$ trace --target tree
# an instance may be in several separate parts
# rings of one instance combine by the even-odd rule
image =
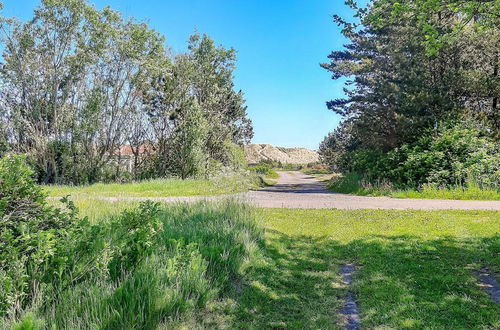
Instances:
[[[178,124],[173,133],[171,146],[172,154],[170,166],[172,172],[179,175],[183,179],[203,173],[204,169],[204,144],[208,135],[208,126],[202,110],[194,99],[187,102],[180,110]]]
[[[358,136],[367,147],[377,147],[385,152],[406,142],[412,142],[424,132],[435,127],[441,121],[458,115],[460,111],[467,108],[479,117],[483,115],[490,119],[490,126],[496,127],[494,102],[484,102],[484,98],[492,98],[499,90],[498,73],[493,64],[497,55],[498,28],[491,27],[489,33],[492,39],[485,39],[483,33],[467,30],[456,36],[454,42],[443,44],[438,53],[429,54],[427,41],[429,37],[420,25],[419,7],[410,7],[420,2],[416,0],[399,1],[386,0],[375,2],[366,9],[360,9],[351,1],[347,1],[356,11],[361,23],[349,23],[335,15],[335,21],[343,27],[343,33],[350,41],[344,50],[333,51],[329,56],[330,63],[325,63],[321,66],[331,72],[333,80],[346,77],[351,88],[345,90],[347,98],[333,100],[327,103],[328,108],[347,118],[355,119],[353,124]],[[441,15],[441,24],[449,30],[454,29],[453,16]],[[395,11],[400,5],[415,9],[411,14],[395,15]],[[477,81],[485,82],[482,87]]]
[[[249,141],[253,134],[251,122],[246,116],[246,107],[244,103],[243,93],[234,91],[233,74],[235,66],[235,50],[216,47],[213,40],[206,35],[193,34],[188,41],[188,53],[178,55],[173,59],[172,64],[151,81],[151,88],[146,90],[144,98],[154,134],[154,139],[158,145],[158,162],[156,167],[159,175],[178,170],[173,170],[171,163],[180,164],[172,160],[176,152],[175,147],[180,128],[193,131],[185,133],[198,135],[198,128],[205,132],[201,151],[204,159],[204,173],[208,175],[214,162],[230,165],[229,161],[227,143],[242,144]],[[201,110],[201,117],[195,116],[201,122],[193,128],[184,121],[193,119],[183,113],[194,106]]]
[[[194,95],[208,118],[209,132],[205,146],[207,155],[206,160],[206,169],[208,173],[209,159],[213,159],[222,162],[226,159],[224,144],[226,140],[238,144],[248,142],[253,136],[251,122],[246,116],[246,107],[244,103],[243,92],[234,92],[233,72],[235,68],[235,50],[216,47],[214,41],[206,35],[195,34],[190,37],[188,48],[189,52],[188,56],[194,65],[193,88]]]
[[[118,13],[107,8],[100,11],[81,0],[44,0],[36,11],[33,19],[25,23],[10,19],[2,19],[1,25],[5,47],[3,57],[5,62],[0,77],[0,100],[3,110],[2,119],[10,124],[11,146],[14,151],[28,153],[35,162],[39,175],[39,180],[46,183],[63,182],[93,182],[98,180],[101,169],[107,164],[117,148],[125,142],[130,131],[130,119],[141,105],[141,90],[156,64],[164,61],[163,38],[144,24],[123,20]]]
[[[234,90],[233,73],[235,66],[235,50],[216,45],[209,36],[196,34],[190,38],[187,53],[170,56],[165,51],[164,38],[145,24],[123,19],[119,13],[108,8],[98,10],[85,1],[75,0],[43,0],[31,21],[20,22],[15,19],[0,18],[1,41],[5,44],[3,56],[4,63],[0,71],[0,144],[7,144],[10,151],[28,154],[36,170],[40,183],[93,183],[107,176],[119,176],[122,145],[128,144],[133,154],[133,178],[178,174],[182,176],[199,174],[198,162],[182,148],[186,145],[196,146],[196,154],[203,154],[205,172],[209,173],[210,164],[219,163],[226,165],[230,162],[228,143],[241,144],[249,141],[253,134],[251,122],[246,116],[243,93]],[[184,167],[183,157],[191,158],[189,170]],[[202,146],[198,147],[198,133],[203,135]],[[195,140],[181,141],[183,136]],[[144,150],[150,155],[144,157]]]
[[[347,78],[346,97],[327,102],[327,107],[345,118],[344,123],[323,142],[320,150],[323,158],[347,169],[352,168],[354,162],[370,153],[370,159],[380,158],[398,148],[415,144],[423,137],[437,137],[441,126],[467,118],[472,121],[477,121],[487,128],[484,132],[494,138],[500,133],[498,106],[498,96],[500,92],[500,81],[498,75],[500,35],[498,9],[498,1],[387,0],[372,1],[366,8],[361,8],[352,0],[346,3],[355,11],[356,22],[349,22],[338,16],[334,16],[335,22],[342,27],[342,32],[349,41],[342,50],[335,50],[329,56],[330,62],[320,65],[332,73],[332,79]],[[341,134],[348,128],[348,136]],[[351,148],[344,148],[346,144]]]

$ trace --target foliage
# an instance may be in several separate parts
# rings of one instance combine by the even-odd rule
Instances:
[[[13,19],[1,19],[4,65],[0,76],[3,111],[1,119],[9,124],[10,149],[16,152],[27,153],[36,165],[39,181],[46,183],[63,182],[84,183],[98,180],[102,169],[118,146],[124,144],[141,101],[139,91],[156,68],[166,61],[164,56],[163,37],[143,24],[123,19],[119,13],[107,8],[98,10],[84,1],[68,0],[44,1],[35,11],[33,19],[23,23]]]
[[[183,179],[191,176],[195,176],[204,172],[204,160],[205,162],[204,146],[208,133],[208,129],[206,120],[200,107],[195,103],[186,106],[182,114],[183,118],[179,122],[173,134],[172,142],[170,146],[172,153],[170,164],[172,173],[177,174]]]
[[[301,169],[301,173],[302,172],[306,174],[314,174],[312,175],[319,174],[317,175],[326,174],[330,174],[332,173],[331,169],[328,165],[320,164],[308,164],[307,166]]]
[[[385,152],[404,143],[412,142],[428,129],[434,128],[439,122],[457,117],[464,108],[493,128],[498,129],[497,107],[499,91],[498,76],[498,41],[500,37],[498,24],[488,24],[482,32],[470,27],[456,31],[455,37],[441,47],[437,53],[429,57],[425,44],[432,38],[419,23],[426,19],[428,26],[440,25],[440,30],[444,34],[453,29],[454,24],[464,17],[462,10],[454,11],[448,8],[440,1],[433,1],[438,6],[427,6],[423,3],[432,1],[409,0],[401,1],[385,0],[374,2],[366,8],[358,8],[352,0],[348,2],[356,11],[360,23],[349,23],[335,15],[335,21],[343,27],[343,33],[350,42],[343,50],[334,51],[329,55],[330,63],[325,63],[321,66],[331,72],[334,79],[346,77],[351,87],[345,90],[347,97],[327,102],[328,108],[345,117],[355,139],[366,147],[375,147]],[[406,13],[394,14],[397,8],[405,8]],[[482,17],[477,16],[477,22],[481,21]],[[483,7],[495,6],[490,3]]]
[[[223,161],[226,167],[233,170],[241,170],[247,166],[247,161],[245,152],[242,146],[236,144],[228,140],[224,142],[225,155]]]
[[[341,192],[365,194],[388,194],[393,188],[406,189],[418,189],[423,187],[446,190],[450,187],[460,187],[463,191],[476,190],[499,190],[500,172],[499,144],[484,135],[480,127],[469,124],[458,124],[448,127],[443,127],[432,137],[426,135],[413,144],[406,144],[387,153],[374,150],[364,150],[360,149],[343,155],[347,166],[340,168],[347,174],[342,177],[333,179],[331,186],[334,191]]]
[[[388,6],[392,9],[389,16],[382,16],[380,11],[374,10],[370,14],[368,19],[373,24],[379,27],[385,27],[391,24],[397,23],[416,13],[415,21],[417,26],[425,35],[425,39],[422,43],[426,46],[427,56],[436,55],[442,48],[460,38],[460,33],[467,29],[473,29],[477,31],[487,31],[498,24],[498,15],[496,15],[500,10],[500,3],[497,1],[477,1],[473,0],[463,1],[456,0],[448,1],[424,0],[415,0],[411,1],[380,1],[374,4],[374,8]]]
[[[471,184],[486,188],[499,188],[500,178],[500,145],[491,139],[485,137],[477,127],[469,127],[465,125],[457,125],[450,128],[445,128],[434,138],[425,137],[421,139],[414,145],[405,145],[388,154],[390,161],[399,165],[393,166],[389,174],[393,181],[403,186],[418,187],[425,183],[435,184],[439,186]]]
[[[278,173],[274,170],[272,166],[267,163],[263,162],[262,162],[258,164],[257,165],[248,167],[249,170],[258,174],[264,175],[265,176],[269,178],[277,178],[279,177]]]
[[[0,227],[0,316],[8,315],[14,317],[31,303],[35,303],[41,300],[47,285],[56,279],[61,277],[68,268],[67,260],[69,251],[76,233],[80,230],[79,221],[76,217],[76,210],[71,202],[66,199],[61,200],[68,207],[66,211],[47,205],[44,194],[39,186],[35,184],[32,171],[27,166],[23,157],[19,156],[7,155],[0,159],[0,214],[1,218]]]
[[[0,160],[0,249],[0,327],[27,328],[39,329],[44,328],[79,329],[98,328],[152,328],[175,321],[184,315],[202,309],[208,301],[230,291],[235,281],[244,274],[244,269],[258,254],[262,234],[253,220],[255,216],[250,208],[230,201],[219,204],[175,205],[162,207],[159,203],[145,202],[133,208],[125,204],[126,209],[98,222],[89,222],[87,218],[79,219],[74,204],[65,199],[64,209],[49,206],[40,186],[36,185],[32,173],[21,156],[6,156]]]
[[[157,141],[156,164],[156,176],[163,176],[168,173],[181,174],[182,177],[203,174],[207,175],[215,173],[218,166],[240,167],[240,159],[235,159],[235,150],[231,144],[240,145],[250,140],[253,135],[251,122],[246,116],[243,93],[234,91],[233,73],[236,59],[235,50],[216,46],[213,40],[207,35],[193,34],[188,41],[188,52],[175,57],[171,66],[151,81],[151,87],[144,92],[144,102],[152,130],[151,140]],[[184,158],[179,156],[189,154],[190,161],[184,162]],[[181,164],[192,169],[186,171]],[[174,160],[173,164],[169,161]]]
[[[321,65],[336,79],[346,78],[345,98],[327,101],[328,108],[344,117],[339,127],[324,139],[319,150],[322,161],[345,173],[358,171],[370,182],[388,178],[394,185],[416,188],[425,183],[435,183],[439,185],[463,185],[465,181],[478,180],[478,185],[498,185],[494,154],[498,147],[499,119],[498,98],[500,94],[498,45],[500,38],[498,15],[492,14],[498,7],[498,1],[485,1],[383,0],[370,2],[366,8],[359,8],[355,1],[345,1],[355,12],[355,22],[349,22],[336,15],[334,19],[349,42],[344,49],[333,51],[329,56],[330,62]],[[476,123],[464,128],[456,122]],[[478,125],[480,133],[472,133],[472,125]],[[456,126],[456,132],[444,131],[451,126]]]
[[[205,35],[193,34],[189,40],[187,53],[172,56],[167,53],[163,36],[149,28],[147,24],[124,18],[108,7],[98,10],[86,1],[72,0],[46,0],[35,10],[33,19],[23,22],[14,19],[0,17],[0,41],[2,45],[4,62],[0,74],[0,97],[2,106],[0,112],[0,154],[7,150],[27,154],[37,174],[37,180],[42,183],[56,183],[87,184],[99,181],[152,178],[174,175],[184,178],[209,172],[210,163],[232,166],[227,143],[241,144],[249,140],[253,134],[251,122],[246,116],[243,93],[234,90],[233,75],[236,59],[234,50],[216,46],[213,40]],[[130,165],[124,166],[120,163],[124,146],[129,149]]]

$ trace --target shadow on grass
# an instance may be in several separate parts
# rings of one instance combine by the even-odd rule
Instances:
[[[492,301],[486,292],[478,286],[472,271],[486,265],[498,274],[500,270],[500,236],[470,240],[460,240],[450,237],[434,240],[425,240],[410,236],[373,236],[343,244],[328,238],[314,238],[306,236],[289,236],[276,231],[268,231],[270,237],[265,248],[266,260],[252,269],[249,275],[250,281],[240,296],[238,306],[235,311],[233,327],[252,328],[338,328],[340,323],[340,312],[344,303],[346,291],[341,285],[339,266],[346,262],[354,262],[358,267],[352,287],[360,308],[362,327],[367,328],[381,327],[402,328],[492,328],[500,326],[500,306]]]

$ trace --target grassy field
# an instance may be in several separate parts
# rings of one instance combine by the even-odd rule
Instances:
[[[425,185],[419,190],[412,189],[402,190],[393,189],[390,185],[386,184],[375,185],[364,183],[360,176],[354,173],[343,176],[336,176],[328,182],[328,188],[334,192],[366,196],[387,196],[397,198],[437,199],[472,200],[500,200],[500,189],[482,189],[474,185],[468,186],[456,186],[445,188],[438,187],[431,185]]]
[[[69,195],[77,197],[118,197],[122,196],[137,197],[158,197],[181,196],[192,196],[199,195],[208,196],[243,192],[258,186],[258,181],[254,174],[242,175],[231,174],[207,180],[203,179],[188,179],[184,180],[172,178],[173,179],[161,179],[130,183],[118,184],[105,184],[101,183],[85,186],[58,186],[56,185],[43,187],[49,196],[58,197]]]
[[[500,275],[500,213],[492,211],[460,211],[312,210],[262,209],[255,213],[256,220],[265,230],[265,243],[258,248],[252,243],[254,251],[249,258],[241,279],[233,282],[233,289],[211,300],[194,314],[188,314],[177,320],[176,326],[191,328],[217,327],[228,328],[339,328],[341,323],[340,311],[347,291],[341,284],[339,268],[343,263],[352,262],[359,268],[354,278],[353,289],[360,308],[362,327],[367,328],[473,328],[491,329],[500,327],[500,309],[478,285],[472,270],[487,267]],[[100,201],[76,200],[83,215],[88,215],[97,221],[100,215],[116,214],[124,208],[134,206],[127,203],[112,203]],[[194,231],[203,232],[202,228],[195,225],[204,216],[197,216],[194,222],[179,211],[177,224],[187,221],[181,236],[189,233],[188,226],[194,226]],[[213,231],[211,235],[224,236],[221,232]],[[249,212],[243,208],[237,212]]]

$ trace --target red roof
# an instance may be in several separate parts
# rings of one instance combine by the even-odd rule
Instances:
[[[132,146],[128,145],[121,145],[123,146],[119,146],[117,151],[116,154],[123,155],[132,155],[134,154]],[[138,147],[139,149],[139,154],[142,154],[150,152],[153,150],[153,147],[149,145],[143,144]],[[134,151],[137,151],[137,147],[134,147]]]

